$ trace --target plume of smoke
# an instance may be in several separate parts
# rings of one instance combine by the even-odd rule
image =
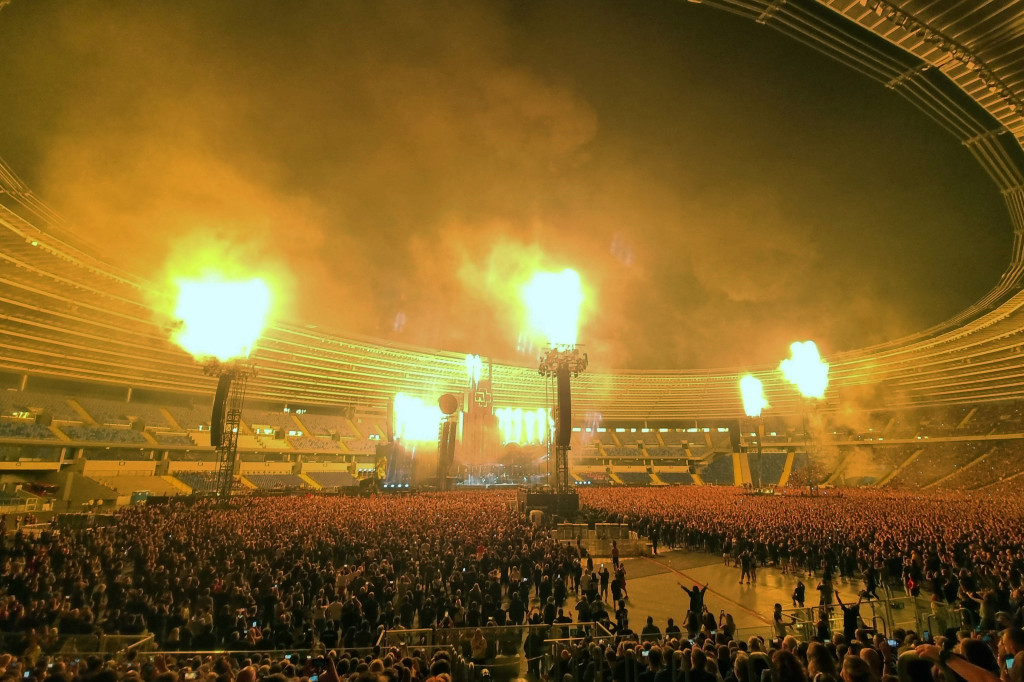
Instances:
[[[829,242],[839,220],[860,227],[867,219],[840,199],[810,200],[798,211],[788,191],[800,182],[765,185],[760,167],[778,150],[726,146],[751,123],[734,112],[770,109],[734,103],[757,88],[728,87],[729,106],[714,107],[713,83],[682,82],[659,57],[648,33],[661,31],[656,20],[639,27],[638,50],[610,49],[598,40],[607,31],[625,39],[627,7],[572,12],[547,5],[457,2],[417,6],[395,1],[292,6],[263,0],[242,7],[228,3],[56,3],[45,12],[1,0],[0,40],[17,42],[0,66],[0,98],[12,104],[4,113],[34,167],[18,169],[33,187],[122,265],[157,280],[208,253],[253,275],[269,272],[280,291],[277,319],[530,363],[538,342],[524,338],[514,285],[532,269],[576,269],[586,288],[580,339],[597,369],[776,364],[793,338],[818,338],[829,351],[865,345],[919,329],[927,319],[918,304],[947,298],[932,287],[908,300],[890,295],[892,270],[865,258],[843,263],[841,244]],[[787,172],[819,176],[824,162],[787,157]],[[949,212],[941,197],[927,198],[929,215]],[[627,84],[644,103],[623,110]],[[651,111],[686,114],[669,127]],[[705,112],[693,106],[693,93],[712,94]],[[809,131],[796,124],[790,135],[802,141]],[[781,130],[778,147],[794,152]]]

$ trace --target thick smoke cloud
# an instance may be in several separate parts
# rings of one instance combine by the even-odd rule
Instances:
[[[678,367],[776,364],[792,340],[814,338],[826,353],[873,343],[928,326],[966,306],[994,283],[1006,259],[1010,231],[996,191],[959,146],[890,92],[757,25],[686,3],[473,3],[87,2],[13,2],[0,16],[0,98],[10,104],[0,127],[0,154],[105,253],[158,283],[211,258],[274,280],[282,293],[276,317],[329,329],[529,363],[539,340],[523,338],[517,288],[534,268],[576,268],[588,292],[582,336],[596,367]]]

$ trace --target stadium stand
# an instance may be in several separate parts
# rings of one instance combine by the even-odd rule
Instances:
[[[299,476],[294,474],[245,474],[244,478],[253,484],[257,489],[262,490],[296,489],[309,488],[309,484]]]
[[[348,452],[363,454],[375,454],[377,446],[383,441],[368,439],[347,439],[340,442]]]
[[[64,397],[55,393],[26,391],[21,392],[13,391],[0,391],[0,408],[5,416],[18,416],[25,413],[37,414],[47,413],[57,420],[66,421],[81,421],[81,417],[73,409]]]
[[[611,485],[611,480],[608,474],[602,471],[586,471],[584,472],[575,472],[575,476],[579,478],[584,485],[597,486],[604,486]]]
[[[135,492],[148,492],[153,495],[172,496],[184,494],[181,489],[158,476],[147,475],[143,476],[126,475],[110,476],[101,476],[97,475],[89,477],[113,490],[120,495],[130,495]]]
[[[717,485],[733,485],[734,481],[733,461],[732,455],[717,455],[704,470],[701,474],[701,476],[705,483]]]
[[[104,425],[128,425],[140,418],[147,427],[170,427],[159,407],[140,403],[81,396],[73,396],[74,401],[79,404],[96,423]]]
[[[748,456],[751,472],[751,477],[760,481],[761,485],[774,485],[778,484],[781,478],[788,455],[787,453],[771,452],[764,452],[759,456],[752,454]],[[755,478],[755,469],[757,474],[760,478]]]
[[[296,415],[299,420],[307,429],[307,435],[326,436],[337,435],[344,438],[351,438],[357,436],[348,419],[343,416],[337,416],[318,414],[307,412]]]
[[[313,437],[303,436],[301,437],[288,437],[288,441],[293,449],[300,450],[329,451],[340,451],[339,444],[330,438],[322,437]]]
[[[279,429],[284,430],[286,433],[291,430],[300,430],[299,426],[292,417],[290,413],[245,408],[242,412],[242,421],[251,428],[258,426],[269,426],[276,430]]]
[[[986,452],[980,458],[957,470],[951,475],[939,482],[935,487],[941,490],[975,490],[994,483],[1024,468],[1024,463],[1019,449],[998,444],[988,447]]]
[[[196,492],[215,492],[217,488],[217,474],[214,472],[192,472],[178,471],[173,476]],[[240,478],[236,476],[233,479],[232,492],[243,492],[246,490],[245,486],[241,483]]]
[[[935,483],[946,476],[954,473],[982,454],[987,447],[985,443],[971,442],[953,442],[949,443],[931,443],[927,445],[925,451],[894,476],[887,486],[895,488],[920,488]]]
[[[630,430],[616,434],[623,446],[634,446],[638,443],[642,443],[646,446],[661,446],[656,432],[650,431],[645,432],[641,429],[634,430]]]
[[[733,448],[731,438],[729,432],[721,432],[716,429],[713,429],[709,432],[713,450],[717,452],[732,452]]]
[[[310,472],[305,474],[323,488],[348,487],[354,486],[358,484],[358,480],[348,472]]]
[[[387,432],[386,418],[377,415],[357,414],[353,421],[355,427],[364,439],[371,439],[371,436],[377,436],[383,439]]]
[[[121,429],[99,426],[65,425],[60,428],[71,440],[125,444],[144,444],[148,442],[142,432],[129,429]]]
[[[52,430],[45,426],[29,421],[19,421],[4,419],[0,421],[0,438],[31,439],[55,439],[56,437]]]
[[[671,485],[692,485],[694,482],[693,477],[690,473],[676,472],[670,472],[655,470],[655,475],[662,481]]]
[[[687,451],[680,447],[673,448],[671,447],[647,447],[645,452],[653,459],[659,459],[676,460],[687,457]]]
[[[680,446],[688,440],[685,432],[674,430],[668,430],[660,432],[662,440],[666,446]]]
[[[635,445],[621,447],[613,446],[607,446],[603,448],[605,455],[612,458],[631,459],[641,459],[644,455],[644,450]]]
[[[620,479],[625,485],[640,486],[650,485],[653,481],[648,473],[635,471],[626,471],[618,470],[613,468],[612,473]]]
[[[198,430],[202,427],[208,429],[212,412],[212,405],[181,406],[179,405],[169,405],[165,407],[171,416],[180,427],[188,431]]]
[[[168,445],[195,446],[194,442],[187,434],[175,433],[158,432],[151,432],[152,434],[159,444]]]

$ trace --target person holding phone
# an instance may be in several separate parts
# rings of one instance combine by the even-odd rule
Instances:
[[[1024,682],[1024,663],[1020,666],[1015,665],[1016,658],[1024,648],[1024,630],[1017,627],[1011,627],[1004,630],[998,646],[998,659],[1004,672],[1004,678],[1012,682]]]

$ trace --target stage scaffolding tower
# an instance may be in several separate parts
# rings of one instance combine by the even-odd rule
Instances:
[[[553,379],[556,385],[555,432],[553,481],[549,483],[557,495],[571,494],[568,458],[572,433],[571,390],[571,379],[582,373],[588,367],[588,358],[586,353],[581,353],[577,345],[557,346],[548,349],[540,359],[538,370],[541,375]]]
[[[207,367],[207,373],[218,376],[219,380],[211,421],[211,443],[216,449],[218,466],[215,489],[219,498],[226,500],[231,497],[237,459],[238,434],[240,426],[243,403],[248,379],[255,376],[255,367],[250,361],[235,361],[228,364],[213,363]]]

